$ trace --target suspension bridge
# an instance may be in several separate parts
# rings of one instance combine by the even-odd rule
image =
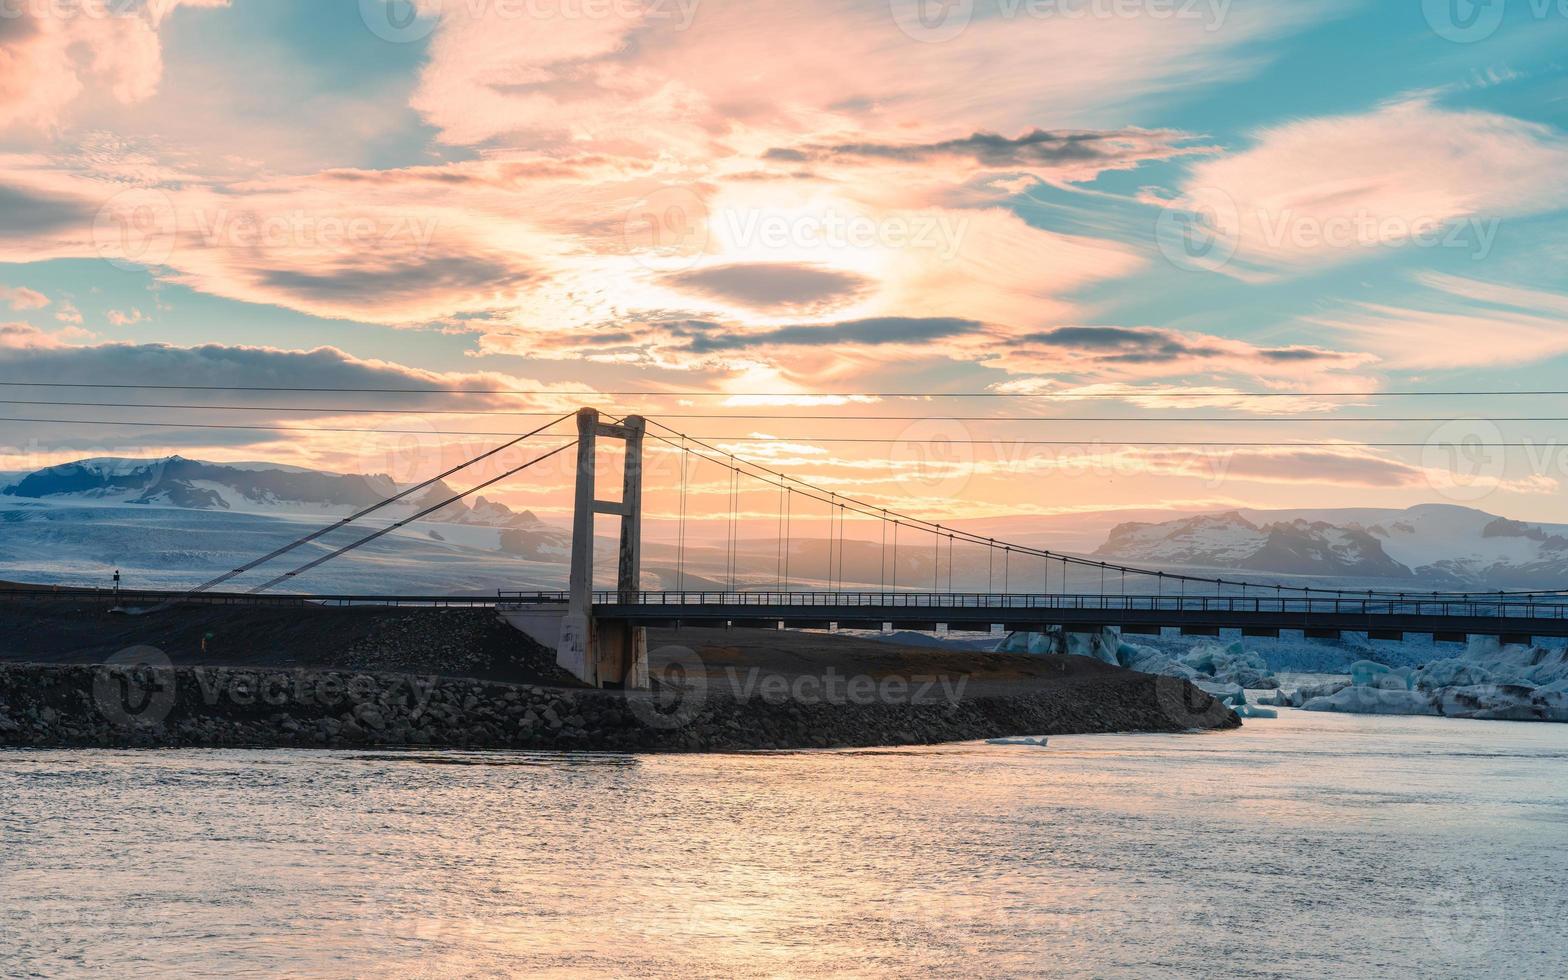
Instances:
[[[1209,637],[1228,629],[1266,638],[1291,630],[1313,638],[1334,638],[1347,631],[1390,641],[1421,633],[1443,642],[1487,634],[1511,643],[1568,635],[1568,591],[1428,592],[1351,589],[1191,574],[1127,565],[981,535],[935,518],[911,516],[807,482],[642,416],[613,417],[585,407],[531,430],[180,594],[143,594],[153,612],[179,602],[403,603],[489,605],[511,624],[554,651],[561,666],[591,685],[632,687],[647,686],[647,627],[700,626],[884,629],[988,633],[997,630],[1155,634],[1167,628]],[[499,591],[496,596],[331,596],[271,591],[326,563],[574,448],[576,452],[568,588],[556,591]],[[676,461],[673,562],[658,575],[673,588],[643,588],[644,455],[650,444]],[[397,503],[418,500],[415,513],[356,537],[244,592],[223,592],[217,587]],[[575,421],[575,436],[471,487],[432,502],[420,495],[467,468],[518,448],[568,421]],[[696,544],[689,525],[717,520],[725,525],[722,570],[697,572],[689,563]],[[613,589],[595,588],[595,524],[601,514],[619,519]],[[698,509],[692,470],[700,463],[718,467],[727,481],[727,506],[720,513]],[[623,448],[620,493],[611,500],[598,496],[599,454],[603,441]],[[815,550],[802,548],[801,506],[826,511],[827,535],[809,537]],[[771,557],[754,533],[743,549],[741,521],[772,529]],[[743,493],[773,501],[773,514],[742,513]]]

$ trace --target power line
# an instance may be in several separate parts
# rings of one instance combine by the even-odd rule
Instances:
[[[1070,440],[945,438],[932,441],[956,445],[986,446],[1001,442],[1011,445],[1066,446],[1110,446],[1175,448],[1426,448],[1431,442],[1376,442],[1356,441],[1320,442],[1075,439]],[[0,422],[97,426],[150,427],[160,428],[269,431],[294,434],[325,433],[360,433],[473,436],[513,436],[511,431],[414,429],[262,425],[124,420],[0,417]],[[794,442],[832,444],[877,444],[890,445],[922,441],[902,438],[792,436],[743,436],[709,435],[689,437],[695,440],[773,444]],[[1474,445],[1487,448],[1537,449],[1540,444],[1533,442],[1498,442],[1476,441]],[[546,438],[568,438],[563,434]]]
[[[933,440],[956,445],[988,446],[1000,441],[1012,445],[1067,446],[1112,446],[1177,448],[1426,448],[1431,442],[1369,442],[1361,441],[1317,442],[1078,439],[1069,440],[952,438]],[[325,433],[361,433],[470,436],[513,436],[511,431],[412,429],[262,425],[124,420],[0,417],[0,422],[97,426],[150,427],[160,428],[270,431],[294,434]],[[791,436],[743,436],[710,435],[689,437],[695,440],[773,444],[793,442],[835,444],[900,444],[917,440],[899,438]],[[1476,441],[1478,447],[1531,449],[1540,448],[1536,442],[1494,442]],[[547,438],[568,438],[564,434]]]
[[[275,412],[299,412],[329,414],[427,415],[534,417],[552,417],[560,413],[549,411],[510,411],[424,408],[416,409],[318,406],[254,405],[225,405],[205,403],[161,403],[0,399],[0,404],[71,407],[141,408],[147,409]]]
[[[474,436],[515,436],[515,431],[416,429],[404,429],[349,427],[299,427],[252,424],[237,424],[90,419],[68,419],[0,417],[0,422],[9,422],[103,426],[155,427],[160,428],[269,431],[296,434],[307,434],[316,432],[337,433],[363,433]],[[547,438],[567,438],[562,435]]]
[[[1483,421],[1497,423],[1568,423],[1568,416],[1260,416],[1238,417],[1192,416],[1105,416],[1101,415],[1017,416],[931,414],[923,415],[848,415],[834,412],[831,416],[786,416],[756,413],[658,413],[662,418],[673,419],[786,422],[828,419],[835,421],[949,421],[997,423],[1124,422],[1251,424],[1293,423],[1324,424],[1353,423],[1423,423],[1436,424],[1464,421]],[[105,402],[99,401],[0,399],[0,404],[37,406],[129,408],[168,410],[191,410],[390,415],[451,415],[455,416],[544,418],[553,417],[556,412],[470,409],[408,408],[375,408],[336,406],[260,405],[228,405],[203,403]],[[623,409],[625,414],[641,414],[645,409]]]
[[[316,386],[197,385],[132,383],[52,382],[9,380],[0,382],[5,387],[90,388],[133,390],[235,391],[389,394],[513,395],[539,397],[667,397],[794,398],[1041,398],[1045,399],[1222,398],[1405,397],[1539,397],[1568,395],[1568,390],[1550,389],[1528,390],[1482,390],[1242,391],[1183,391],[1128,389],[1117,391],[1087,391],[1015,392],[990,390],[974,392],[930,391],[836,392],[736,392],[684,389],[654,390],[530,389],[495,389],[426,387],[410,388],[366,388]]]

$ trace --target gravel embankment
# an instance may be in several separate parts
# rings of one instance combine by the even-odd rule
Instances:
[[[1239,723],[1232,711],[1183,682],[1128,672],[1081,678],[1016,696],[948,697],[941,694],[865,693],[802,699],[766,690],[741,699],[722,692],[643,694],[549,688],[412,674],[208,667],[0,664],[0,746],[462,747],[467,748],[690,751],[919,744],[1015,735],[1234,728]]]

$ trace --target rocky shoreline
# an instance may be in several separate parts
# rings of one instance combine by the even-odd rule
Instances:
[[[1007,736],[1230,728],[1241,724],[1232,711],[1183,680],[1128,672],[1071,680],[1053,688],[1006,696],[960,697],[938,685],[911,685],[805,698],[765,687],[742,698],[686,688],[634,693],[558,688],[406,673],[177,666],[134,655],[112,665],[0,664],[0,747],[246,747],[347,748],[359,746],[644,751],[719,751],[925,744]]]

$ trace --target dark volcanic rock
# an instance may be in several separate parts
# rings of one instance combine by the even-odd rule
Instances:
[[[921,744],[1011,735],[1234,728],[1240,722],[1228,708],[1182,681],[1129,672],[1077,680],[1027,694],[959,699],[843,701],[691,696],[562,689],[413,674],[208,667],[0,664],[0,746],[61,746],[424,747],[649,751],[685,751]]]

